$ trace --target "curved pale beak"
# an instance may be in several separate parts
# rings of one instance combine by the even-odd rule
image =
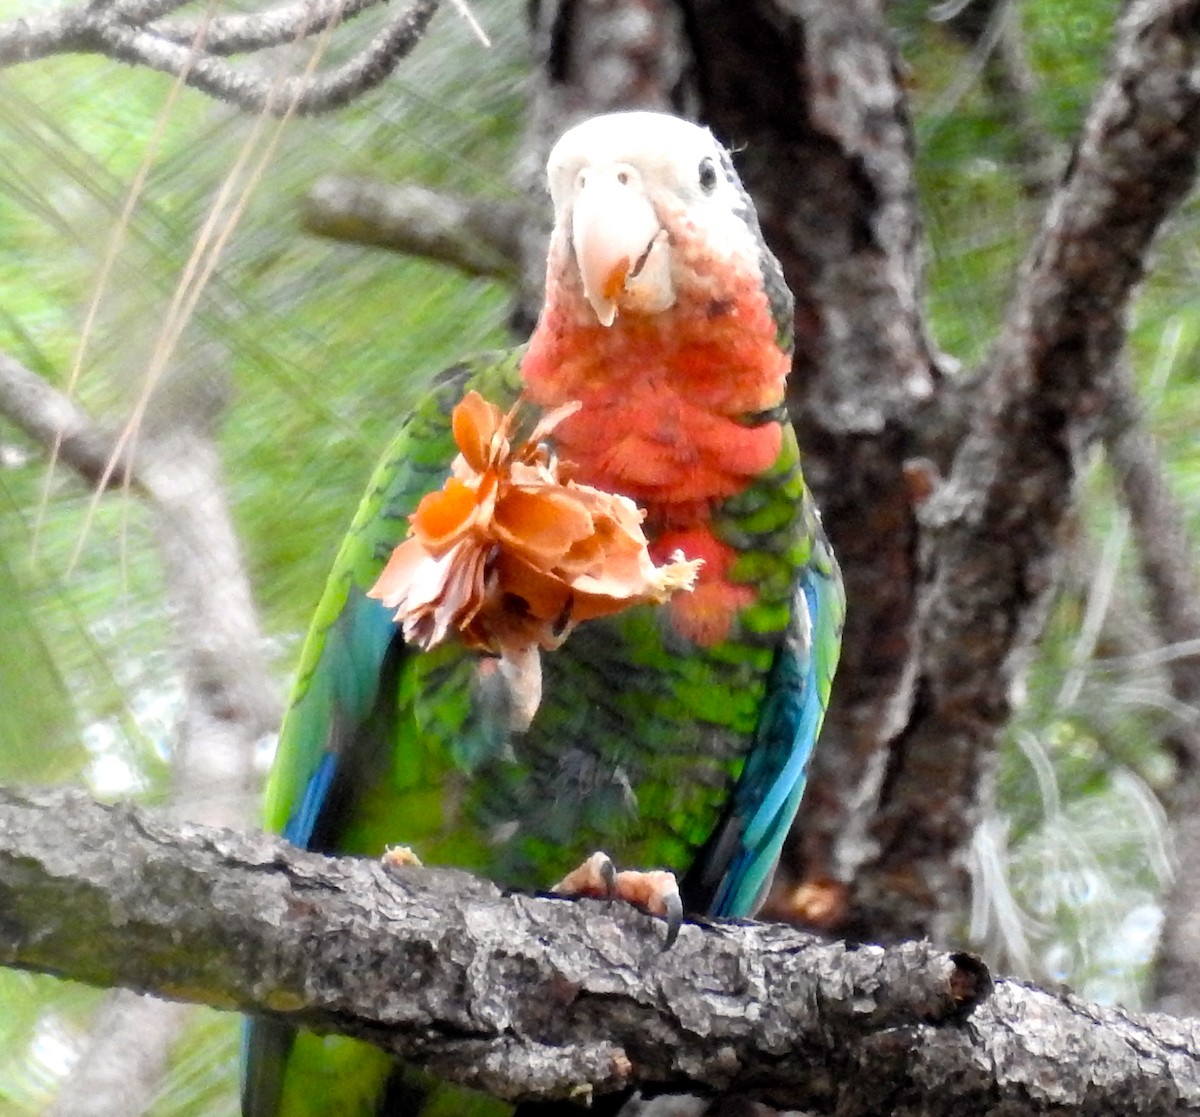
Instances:
[[[676,299],[671,276],[669,239],[640,183],[640,177],[628,167],[617,166],[584,170],[572,209],[571,242],[586,297],[602,325],[611,326],[619,310],[647,314],[657,313],[670,307]]]

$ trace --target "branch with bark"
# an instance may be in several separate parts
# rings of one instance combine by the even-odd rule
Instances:
[[[305,199],[304,224],[308,232],[340,241],[384,248],[445,263],[469,275],[515,281],[520,265],[519,231],[529,216],[528,207],[518,202],[467,196],[457,196],[413,184],[393,185],[347,176],[326,176],[314,185]]]
[[[775,924],[687,924],[672,949],[663,950],[663,925],[625,905],[513,895],[461,872],[319,857],[267,836],[172,823],[127,806],[102,806],[76,793],[0,791],[0,960],[5,964],[227,1008],[280,1014],[307,1027],[365,1038],[444,1077],[511,1099],[577,1097],[638,1085],[648,1090],[736,1091],[819,1114],[945,1113],[1167,1114],[1200,1104],[1200,1027],[1195,1022],[1132,1015],[1012,981],[993,982],[978,960],[915,943],[889,948],[826,942]]]
[[[93,3],[0,23],[0,67],[67,53],[88,53],[166,73],[215,98],[254,113],[315,115],[343,108],[384,81],[421,40],[438,6],[438,0],[416,0],[386,21],[368,44],[345,62],[328,70],[279,78],[223,61],[224,56],[257,52],[280,45],[305,41],[331,32],[347,20],[381,4],[382,0],[319,0],[315,3],[285,3],[258,13],[176,21],[165,17],[182,4],[149,0],[141,3]]]
[[[72,400],[55,389],[40,376],[9,355],[0,352],[0,413],[31,438],[48,449],[56,446],[58,457],[90,485],[99,485],[106,477],[111,484],[126,479],[138,487],[143,483],[129,458],[118,450],[115,439],[97,427],[90,416]]]

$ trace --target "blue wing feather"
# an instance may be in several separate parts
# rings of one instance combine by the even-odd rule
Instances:
[[[315,673],[309,686],[291,713],[297,739],[291,745],[299,752],[312,758],[301,770],[308,773],[283,830],[284,837],[298,846],[307,847],[329,798],[350,734],[339,732],[339,727],[356,728],[364,723],[378,696],[383,662],[397,634],[389,609],[353,588],[341,613],[326,632],[322,671]]]
[[[752,748],[726,812],[683,886],[692,906],[716,916],[745,917],[753,914],[763,899],[805,789],[808,767],[821,728],[836,660],[844,609],[843,589],[835,560],[818,526],[811,560],[801,573],[785,640],[775,657]]]
[[[297,846],[307,847],[337,770],[337,754],[328,751],[324,756],[306,786],[299,806],[286,825],[283,836]]]

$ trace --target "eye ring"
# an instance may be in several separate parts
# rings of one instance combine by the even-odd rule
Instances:
[[[701,189],[706,193],[712,193],[716,188],[718,176],[715,162],[711,157],[705,156],[700,162],[698,169],[698,178]]]

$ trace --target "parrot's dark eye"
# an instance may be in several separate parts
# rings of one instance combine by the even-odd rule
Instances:
[[[704,193],[711,193],[717,185],[717,171],[713,158],[705,157],[700,162],[698,170],[699,183]]]

